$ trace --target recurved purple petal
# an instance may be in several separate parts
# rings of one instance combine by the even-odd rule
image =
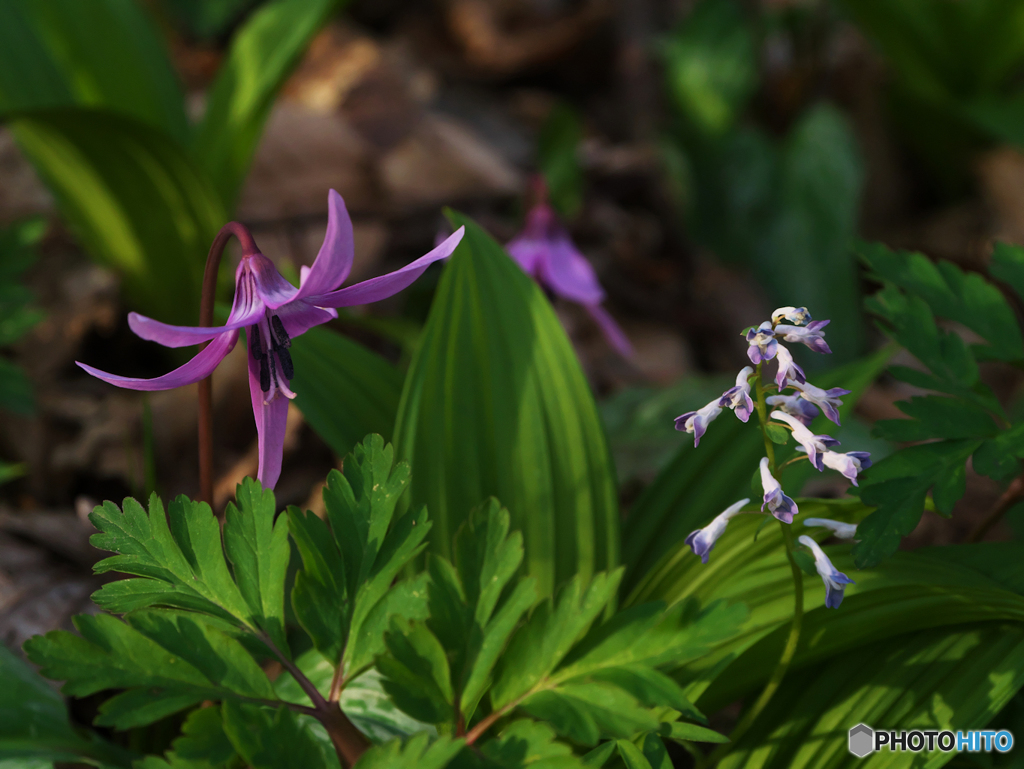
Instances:
[[[162,376],[151,379],[124,377],[104,372],[80,362],[76,362],[78,366],[90,374],[113,385],[127,389],[142,391],[155,391],[171,389],[195,383],[211,374],[216,367],[233,348],[238,338],[238,332],[233,330],[222,334],[215,339],[203,350],[182,366]]]
[[[337,318],[337,311],[333,309],[324,309],[313,306],[302,300],[297,300],[278,309],[275,314],[280,318],[289,337],[294,338],[313,327]]]
[[[397,293],[410,285],[434,262],[446,258],[452,254],[464,235],[464,227],[461,227],[441,244],[417,260],[394,272],[375,278],[329,293],[305,297],[305,301],[310,305],[335,308],[366,304],[382,300]]]
[[[311,268],[307,271],[303,271],[303,278],[296,298],[302,298],[331,291],[339,287],[349,275],[354,257],[354,244],[352,223],[343,200],[339,193],[332,188],[329,192],[329,215],[327,231],[323,243]]]
[[[255,253],[246,257],[245,259],[255,281],[257,294],[264,304],[271,309],[275,309],[295,299],[299,290],[285,279],[279,272],[271,260],[259,253]]]
[[[548,258],[540,260],[538,267],[540,282],[550,288],[556,295],[581,304],[588,305],[600,303],[604,299],[605,295],[588,260],[575,248],[564,229],[553,238]]]
[[[523,234],[510,241],[506,246],[506,251],[519,265],[527,274],[536,279],[538,275],[538,266],[548,249],[548,245],[545,241]]]
[[[598,325],[609,344],[624,358],[632,358],[634,351],[632,345],[622,329],[607,311],[599,304],[585,305],[586,310]]]
[[[264,404],[264,395],[260,386],[259,365],[250,352],[248,356],[248,370],[252,407],[258,435],[258,479],[264,488],[273,489],[280,475],[282,460],[289,399],[279,396],[268,404]]]

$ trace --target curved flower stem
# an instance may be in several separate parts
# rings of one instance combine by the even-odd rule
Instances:
[[[225,246],[232,236],[237,238],[246,254],[259,251],[248,228],[237,222],[228,222],[219,232],[212,243],[206,263],[203,280],[199,324],[202,328],[213,326],[217,281],[221,259]],[[213,437],[212,414],[212,375],[198,382],[198,415],[200,500],[213,505]],[[207,346],[208,341],[200,344],[200,351]]]
[[[708,764],[715,765],[737,744],[767,706],[777,691],[795,655],[799,643],[803,614],[803,575],[793,556],[794,543],[791,526],[779,521],[794,582],[794,615],[780,659],[759,697],[747,711],[730,734],[730,742],[722,745],[709,756]],[[765,389],[761,374],[761,363],[756,369],[757,410],[771,473],[778,479],[774,446],[767,433],[767,411],[765,399]]]

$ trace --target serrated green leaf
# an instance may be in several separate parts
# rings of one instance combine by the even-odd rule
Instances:
[[[411,496],[412,505],[427,504],[438,529],[430,544],[433,551],[449,558],[453,534],[475,506],[492,494],[509,508],[513,528],[523,532],[526,573],[537,578],[540,595],[551,595],[556,587],[579,573],[586,581],[595,571],[613,566],[618,556],[618,507],[614,473],[592,395],[568,339],[544,294],[488,234],[467,218],[451,212],[453,224],[466,226],[466,235],[445,268],[419,347],[407,375],[395,431],[398,452],[416,467]]]
[[[312,328],[293,340],[290,350],[296,374],[290,385],[296,394],[295,403],[302,412],[306,421],[339,457],[343,457],[369,433],[381,434],[387,441],[391,438],[403,382],[403,374],[384,358],[351,339],[324,328]]]
[[[272,490],[264,490],[253,478],[245,478],[237,488],[236,496],[237,504],[231,503],[227,505],[223,532],[225,549],[233,567],[234,577],[251,616],[284,654],[289,655],[284,625],[284,596],[285,580],[291,553],[288,538],[288,515],[283,515],[275,521],[275,499]]]
[[[1011,286],[1020,298],[1024,300],[1024,248],[997,241],[994,248],[989,266],[989,271],[993,277]]]
[[[901,401],[896,404],[911,420],[883,420],[876,423],[873,434],[886,439],[899,442],[921,441],[938,438],[945,439],[983,438],[994,436],[998,430],[987,410],[982,407],[961,399],[936,396],[914,397],[907,401]]]
[[[568,684],[549,689],[544,689],[527,697],[521,704],[521,708],[528,713],[548,723],[560,734],[582,745],[595,746],[600,737],[628,737],[639,731],[645,731],[657,728],[657,719],[634,698],[618,687],[601,682]]]
[[[982,443],[976,440],[952,440],[909,447],[887,458],[871,468],[860,491],[861,501],[878,508],[857,526],[859,541],[852,550],[859,569],[874,566],[897,549],[901,537],[910,533],[918,523],[924,508],[925,496],[931,488],[936,507],[941,511],[949,512],[965,490],[966,476],[965,461]]]
[[[432,741],[429,734],[419,734],[404,743],[397,739],[370,749],[357,762],[355,769],[443,769],[462,749],[464,741],[447,737],[441,737]]]
[[[377,658],[377,667],[383,676],[382,685],[399,708],[418,720],[435,724],[454,720],[454,708],[455,694],[452,688],[450,669],[444,648],[425,624],[393,621],[385,640],[388,653]]]
[[[221,707],[224,731],[234,748],[252,769],[278,769],[289,766],[299,766],[314,769],[340,769],[337,754],[326,747],[310,733],[309,717],[300,717],[284,706],[274,710],[266,707],[226,701]]]
[[[62,215],[92,258],[119,272],[128,301],[140,310],[165,322],[194,323],[197,316],[203,266],[209,244],[228,217],[217,191],[180,146],[162,132],[111,112],[80,109],[58,109],[27,113],[10,123],[19,145],[54,194]]]
[[[187,718],[182,726],[182,735],[172,743],[173,753],[179,758],[192,761],[203,761],[213,767],[221,767],[232,762],[237,753],[224,730],[220,706],[211,706],[194,710]]]
[[[229,206],[233,206],[250,164],[263,128],[278,91],[313,36],[340,4],[337,0],[275,0],[262,5],[234,35],[225,59],[208,93],[206,112],[196,131],[193,152],[214,183],[221,199]]]
[[[724,743],[729,742],[728,737],[703,726],[677,721],[670,724],[663,724],[661,732],[667,738],[680,741],[689,741],[709,743]]]
[[[588,767],[603,767],[616,751],[616,741],[608,741],[591,750],[584,755],[582,763]]]
[[[581,764],[568,745],[557,741],[555,731],[547,724],[526,719],[520,719],[512,722],[503,728],[496,738],[483,743],[480,748],[481,753],[492,765],[506,769],[524,769],[528,767],[536,767],[540,769],[579,769]]]
[[[1020,423],[1002,432],[996,437],[986,441],[976,450],[972,458],[972,467],[977,472],[997,480],[1006,480],[1020,472],[1021,462],[1024,457],[1024,423]]]
[[[524,626],[513,636],[508,648],[499,663],[491,693],[492,707],[499,708],[521,697],[546,676],[561,662],[613,599],[621,579],[623,570],[619,569],[611,574],[598,573],[584,590],[580,577],[574,579],[562,588],[554,602],[549,599],[537,606]]]
[[[677,710],[687,717],[706,722],[706,718],[700,712],[687,698],[681,686],[670,677],[654,668],[641,665],[602,668],[589,674],[591,680],[613,684],[632,696],[639,702],[647,707],[668,706]]]

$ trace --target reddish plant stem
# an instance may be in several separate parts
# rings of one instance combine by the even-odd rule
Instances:
[[[228,222],[219,232],[212,243],[206,263],[203,280],[199,323],[200,327],[212,327],[219,267],[225,246],[232,236],[236,237],[242,245],[244,254],[256,253],[258,249],[250,232],[245,226],[237,222]],[[213,436],[212,413],[212,374],[198,383],[198,434],[200,499],[213,505]],[[200,352],[207,346],[208,341],[199,345]]]
[[[1017,501],[1024,499],[1024,474],[1015,479],[997,501],[986,517],[974,530],[968,538],[968,542],[974,543],[980,541],[985,535]]]

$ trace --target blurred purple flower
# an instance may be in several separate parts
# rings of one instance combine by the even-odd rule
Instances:
[[[802,534],[797,540],[811,550],[815,560],[815,566],[826,587],[826,599],[825,604],[827,608],[839,608],[843,599],[845,585],[855,583],[843,573],[837,570],[817,543],[810,537]]]
[[[746,340],[749,344],[747,351],[748,357],[754,365],[773,359],[776,355],[778,344],[771,322],[765,321],[756,329],[752,328],[746,332]]]
[[[750,385],[749,378],[753,373],[753,367],[747,366],[740,371],[736,378],[736,385],[725,392],[719,400],[718,405],[723,408],[732,408],[737,417],[744,423],[748,421],[754,408],[753,402],[750,396]]]
[[[803,369],[794,360],[789,350],[782,345],[778,345],[776,357],[778,362],[778,369],[775,380],[777,385],[780,390],[786,386],[787,380],[792,380],[801,383],[805,382],[806,378]]]
[[[605,298],[605,294],[590,263],[577,249],[564,226],[560,223],[554,210],[542,198],[528,213],[523,231],[507,244],[506,250],[537,283],[557,296],[582,305],[599,327],[610,345],[623,357],[630,358],[633,354],[633,348],[622,329],[601,305]]]
[[[813,434],[804,424],[794,417],[782,411],[772,411],[769,417],[783,422],[791,427],[794,439],[804,448],[812,465],[821,472],[824,468],[823,457],[830,447],[839,445],[839,441],[831,436]]]
[[[768,457],[762,457],[760,464],[760,471],[764,495],[761,511],[767,506],[772,515],[784,523],[791,524],[794,516],[799,512],[797,505],[792,499],[783,493],[781,485],[770,472]]]
[[[685,540],[685,544],[691,547],[694,553],[699,556],[704,564],[708,563],[709,554],[718,538],[724,533],[729,520],[740,511],[743,506],[750,502],[749,497],[735,503],[717,516],[706,526],[690,533]]]
[[[779,394],[766,397],[767,404],[795,417],[804,425],[809,426],[820,411],[810,402],[802,398],[801,394]]]
[[[699,410],[685,413],[675,418],[675,426],[676,430],[694,434],[695,440],[695,448],[699,445],[699,441],[706,431],[708,425],[721,414],[722,408],[719,403],[720,399],[715,399]]]
[[[870,452],[857,451],[844,453],[828,451],[823,456],[824,465],[839,472],[852,482],[854,486],[858,486],[858,472],[871,467]]]
[[[832,388],[826,391],[808,382],[801,383],[790,381],[789,385],[798,391],[803,399],[812,403],[819,407],[828,419],[839,425],[840,421],[838,406],[842,405],[841,396],[849,394],[851,391],[840,388]]]
[[[830,354],[831,351],[824,339],[824,333],[822,329],[831,322],[828,320],[810,322],[805,328],[792,325],[780,324],[775,327],[775,335],[791,343],[802,343],[817,353]]]
[[[291,339],[318,325],[337,317],[335,308],[372,303],[391,296],[410,285],[433,263],[450,255],[463,237],[463,227],[429,253],[394,272],[334,291],[349,275],[354,255],[352,224],[341,196],[332,189],[329,194],[329,220],[326,236],[312,267],[302,267],[298,289],[282,277],[272,262],[258,251],[244,253],[236,271],[236,288],[230,315],[224,326],[212,328],[173,326],[130,312],[129,325],[138,336],[169,347],[185,347],[209,341],[209,345],[181,367],[165,375],[152,379],[121,377],[78,363],[86,372],[118,387],[144,391],[164,390],[192,384],[208,377],[236,344],[239,330],[245,329],[248,340],[248,369],[252,406],[258,434],[259,463],[258,478],[266,488],[273,488],[280,475],[288,400],[295,396],[288,386],[294,372],[290,354]]]

